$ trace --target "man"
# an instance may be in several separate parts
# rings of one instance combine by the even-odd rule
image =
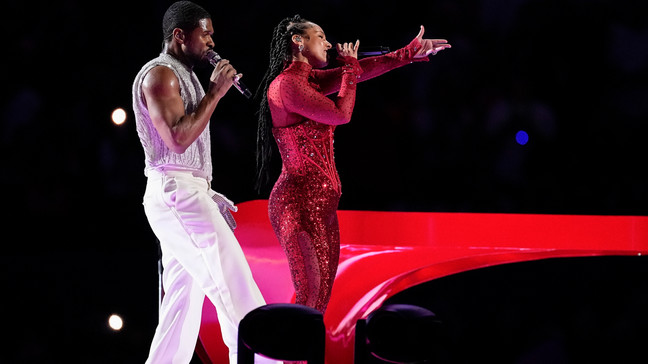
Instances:
[[[151,227],[160,242],[162,252],[164,296],[160,308],[159,321],[151,346],[147,363],[190,363],[200,328],[203,301],[206,295],[216,307],[224,341],[229,348],[230,362],[236,364],[238,324],[245,314],[265,302],[252,276],[248,263],[232,231],[234,223],[229,210],[237,210],[230,201],[210,188],[212,170],[209,127],[210,118],[218,104],[232,85],[237,73],[228,60],[221,60],[212,73],[206,94],[192,68],[200,62],[206,62],[206,54],[214,45],[212,38],[213,28],[210,15],[201,7],[189,1],[178,1],[168,8],[163,19],[163,49],[160,55],[143,66],[133,83],[133,107],[136,118],[137,131],[145,153],[145,174],[148,179],[143,201],[145,212]]]

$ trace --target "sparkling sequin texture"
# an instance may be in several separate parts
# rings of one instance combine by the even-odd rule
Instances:
[[[274,134],[285,162],[283,170],[270,195],[269,214],[274,229],[287,255],[296,294],[296,302],[310,306],[324,312],[330,293],[337,268],[339,252],[339,232],[336,212],[340,196],[340,184],[333,159],[332,141],[334,126],[307,122],[286,128],[275,129]]]
[[[282,171],[272,190],[269,200],[269,217],[276,235],[286,254],[296,294],[296,303],[303,304],[325,312],[330,296],[339,260],[340,242],[338,222],[336,213],[341,193],[341,186],[334,159],[333,140],[335,127],[350,121],[355,101],[356,86],[358,82],[377,76],[390,70],[412,62],[415,47],[421,45],[415,40],[406,47],[383,56],[366,58],[360,61],[347,57],[340,59],[343,63],[341,67],[324,70],[315,70],[307,63],[293,61],[271,84],[268,90],[268,99],[274,126],[273,131],[282,159]],[[332,98],[325,96],[336,92],[339,94]]]

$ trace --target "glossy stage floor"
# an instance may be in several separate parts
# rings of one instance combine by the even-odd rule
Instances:
[[[431,309],[444,322],[445,338],[439,345],[439,363],[470,363],[476,361],[507,363],[547,362],[556,363],[579,362],[630,362],[648,337],[648,315],[644,313],[648,298],[646,280],[648,274],[648,216],[612,216],[525,214],[386,212],[340,210],[341,260],[325,321],[327,333],[326,358],[328,364],[351,364],[353,360],[353,343],[355,322],[386,302],[414,303]],[[268,303],[294,301],[294,294],[285,257],[273,234],[267,216],[267,200],[255,200],[238,204],[236,234],[245,252],[256,280]],[[197,353],[203,363],[222,363],[227,361],[226,349],[222,343],[216,314],[210,302],[206,300]]]

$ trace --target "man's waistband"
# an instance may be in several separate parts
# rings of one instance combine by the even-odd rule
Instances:
[[[145,170],[145,175],[149,178],[159,178],[163,176],[191,176],[204,179],[210,182],[212,177],[202,171],[181,169],[177,168],[170,167],[164,166],[166,167],[149,168]]]

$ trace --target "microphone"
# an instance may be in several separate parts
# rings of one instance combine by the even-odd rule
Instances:
[[[389,47],[383,46],[362,46],[360,47],[364,50],[357,52],[358,57],[363,57],[372,56],[383,55],[389,53],[390,51]],[[335,52],[336,48],[334,47],[328,50],[330,52]]]
[[[370,56],[383,55],[389,53],[390,51],[389,47],[381,46],[374,46],[364,47],[360,47],[365,49],[362,51],[358,51],[358,56],[364,56],[362,57]]]
[[[240,81],[240,77],[237,75],[234,79],[233,85],[247,98],[249,99],[252,95],[251,91]],[[206,55],[208,59],[210,64],[215,67],[222,58],[213,50],[209,50]]]

